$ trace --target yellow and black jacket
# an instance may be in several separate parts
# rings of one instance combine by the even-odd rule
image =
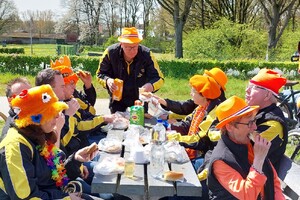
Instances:
[[[7,135],[0,144],[0,188],[8,195],[10,199],[70,199],[70,197],[59,188],[56,187],[56,184],[51,177],[51,171],[47,165],[45,159],[41,156],[36,148],[36,144],[28,138],[22,135],[14,128],[10,128]],[[67,171],[72,168],[76,168],[78,169],[81,163],[77,161],[75,163],[70,162],[65,165]],[[71,173],[67,173],[75,179],[80,174],[74,174],[74,172],[79,170],[70,170]]]
[[[283,114],[281,110],[275,105],[277,104],[271,104],[271,105],[267,107],[260,110],[259,111],[256,117],[257,132],[259,132],[261,136],[265,138],[272,143],[268,153],[268,157],[277,171],[278,171],[280,162],[281,159],[284,154],[286,148],[288,137],[288,133],[287,126],[284,119],[285,119]]]
[[[118,78],[123,80],[123,88],[122,99],[119,101],[112,101],[110,91],[108,90],[110,97],[110,108],[112,113],[119,111],[123,112],[129,107],[133,105],[135,100],[139,99],[139,92],[138,88],[142,87],[145,83],[151,83],[155,91],[159,90],[162,86],[164,82],[164,78],[162,73],[159,68],[158,64],[149,48],[139,44],[138,52],[133,61],[129,63],[125,61],[123,54],[123,50],[119,43],[110,46],[106,49],[103,55],[100,59],[99,67],[96,73],[98,80],[103,87],[106,88],[106,82],[109,77],[113,79]]]

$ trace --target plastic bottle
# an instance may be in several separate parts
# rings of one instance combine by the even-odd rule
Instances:
[[[164,125],[163,124],[163,120],[161,119],[157,119],[157,124],[153,127],[153,131],[152,140],[156,141],[156,140],[162,143],[164,143],[166,140],[166,129]]]
[[[151,149],[150,166],[150,174],[154,177],[162,177],[162,175],[164,171],[164,148],[161,142],[157,141],[153,141]]]
[[[132,124],[144,126],[144,108],[141,101],[137,100],[136,100],[133,107],[132,105],[130,108],[130,124]]]

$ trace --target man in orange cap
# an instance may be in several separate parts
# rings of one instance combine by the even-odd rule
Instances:
[[[103,87],[108,89],[108,92],[110,96],[110,102],[109,106],[112,113],[119,111],[123,112],[130,106],[134,105],[134,101],[139,99],[139,88],[143,88],[144,92],[154,92],[160,89],[165,81],[162,73],[159,68],[158,64],[149,48],[139,44],[142,40],[139,36],[136,27],[126,27],[122,29],[122,33],[118,40],[120,43],[115,44],[107,48],[100,60],[99,67],[96,73],[98,80]],[[117,78],[123,81],[123,87],[122,98],[119,100],[113,100],[112,95],[117,88],[117,86],[113,81]]]
[[[232,96],[220,104],[215,111],[219,122],[216,127],[220,129],[222,133],[221,138],[212,153],[208,174],[208,185],[211,197],[215,199],[285,199],[282,193],[279,179],[276,172],[271,163],[267,158],[267,155],[272,142],[269,142],[258,134],[253,134],[256,129],[255,118],[259,108],[259,106],[250,106],[242,99],[236,96]],[[250,142],[250,136],[252,136],[254,141],[254,146]]]
[[[287,125],[283,114],[280,108],[276,106],[278,93],[280,88],[286,83],[286,78],[282,77],[280,74],[273,70],[269,69],[261,69],[256,76],[251,79],[247,88],[245,97],[246,101],[249,105],[256,105],[260,106],[260,108],[256,118],[257,132],[264,138],[273,143],[269,151],[268,158],[270,159],[276,170],[278,170],[281,158],[284,154],[286,148],[288,132]]]

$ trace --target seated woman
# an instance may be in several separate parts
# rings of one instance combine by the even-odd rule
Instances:
[[[214,149],[211,156],[208,177],[208,185],[212,199],[285,199],[281,191],[280,181],[274,168],[267,156],[271,143],[258,134],[254,134],[257,127],[255,121],[255,117],[260,106],[248,106],[244,100],[235,96],[233,96],[220,104],[216,110],[216,114],[219,122],[215,127],[221,129],[222,135],[217,145]],[[250,138],[253,139],[254,145],[250,142]]]
[[[56,127],[58,120],[65,120],[60,113],[69,107],[63,102],[59,102],[50,85],[43,85],[23,91],[11,101],[11,105],[16,115],[15,124],[9,130],[7,135],[0,144],[1,153],[0,154],[0,180],[2,184],[0,184],[0,195],[1,199],[31,199],[35,198],[40,199],[81,199],[76,192],[67,194],[64,190],[69,181],[76,178],[79,174],[80,170],[78,169],[82,162],[86,162],[93,159],[97,150],[90,152],[88,147],[79,150],[67,159],[65,159],[65,155],[55,144],[58,138],[55,131],[60,131],[61,127]],[[100,199],[98,198],[83,194],[82,198],[87,199]]]

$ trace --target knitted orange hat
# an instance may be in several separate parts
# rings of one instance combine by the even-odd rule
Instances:
[[[227,84],[228,80],[227,75],[219,68],[215,67],[208,71],[209,70],[205,70],[204,73],[205,74],[213,78],[214,78],[214,79],[222,88],[224,92],[226,89],[225,85]]]
[[[126,27],[122,29],[122,33],[121,36],[118,37],[118,41],[123,43],[127,43],[131,44],[138,43],[142,41],[142,38],[139,37],[137,29],[134,27]]]
[[[210,99],[214,99],[218,98],[221,94],[220,88],[219,87],[216,81],[212,78],[208,76],[198,75],[194,75],[194,76],[190,78],[189,82],[192,87],[199,93],[203,95],[205,98]]]
[[[72,68],[71,66],[71,62],[69,57],[67,56],[63,56],[65,57],[61,57],[54,62],[51,59],[50,64],[50,65],[53,70],[57,70],[61,72],[61,73],[64,78],[64,80],[65,84],[69,84],[72,83],[76,84],[79,79],[76,73],[74,73]]]
[[[28,90],[24,90],[11,101],[11,105],[13,109],[17,116],[15,120],[16,125],[20,128],[25,127],[32,124],[39,125],[43,125],[48,121],[54,118],[57,114],[63,110],[68,108],[67,104],[59,101],[57,97],[53,91],[50,85],[46,84],[46,85],[37,86],[29,89]]]
[[[282,77],[280,74],[273,70],[264,68],[259,71],[257,75],[253,77],[250,81],[250,83],[260,86],[264,88],[273,92],[273,94],[277,95],[279,94],[279,90],[286,82],[287,81],[286,78]]]
[[[232,121],[245,115],[252,112],[258,113],[259,106],[248,106],[246,102],[242,99],[236,96],[232,96],[220,104],[219,105],[216,110],[216,115],[219,121],[219,122],[216,126],[216,128],[221,128],[225,125]]]

